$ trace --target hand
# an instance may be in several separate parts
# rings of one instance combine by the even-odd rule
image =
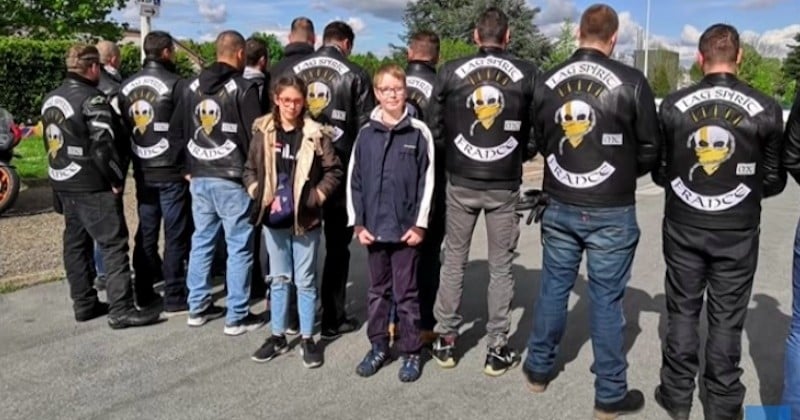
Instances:
[[[185,176],[184,174],[184,179],[188,182],[192,181],[191,180],[191,176],[190,174],[186,174]]]
[[[371,245],[375,239],[373,235],[367,230],[362,226],[355,226],[355,232],[360,244],[366,246]]]
[[[529,225],[533,222],[538,223],[541,219],[549,201],[547,194],[539,190],[530,190],[523,192],[515,209],[522,218],[522,211],[531,210],[525,224]]]
[[[417,246],[424,240],[425,231],[421,228],[415,226],[411,228],[401,237],[401,241],[402,241],[413,247]]]
[[[116,195],[121,195],[123,192],[123,188],[121,187],[112,187],[112,193]]]

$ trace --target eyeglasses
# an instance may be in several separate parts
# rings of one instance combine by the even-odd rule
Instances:
[[[299,107],[303,105],[304,99],[302,98],[294,98],[280,97],[279,96],[278,101],[281,106],[285,106],[294,105],[295,107]]]
[[[383,95],[386,95],[390,93],[394,93],[395,95],[399,95],[404,92],[405,92],[406,88],[404,87],[380,87],[382,88],[377,88],[378,92],[379,92]]]

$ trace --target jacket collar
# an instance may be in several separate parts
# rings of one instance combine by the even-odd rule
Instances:
[[[144,63],[143,68],[147,69],[151,69],[158,70],[165,69],[173,73],[177,72],[176,66],[173,62],[154,58],[146,58]]]
[[[593,48],[578,48],[572,55],[573,58],[585,58],[590,57],[606,59],[609,57],[601,51]]]
[[[67,81],[74,84],[82,84],[94,87],[98,87],[99,81],[94,81],[86,78],[76,73],[72,72],[68,72],[66,76]]]
[[[483,46],[479,47],[479,54],[482,55],[504,55],[507,53],[506,49],[496,46]]]
[[[739,81],[738,77],[732,73],[709,73],[704,76],[701,83],[705,84],[714,85],[719,85],[730,86],[738,83]]]
[[[386,126],[382,119],[383,111],[380,106],[376,106],[370,114],[370,119],[373,126],[380,131],[399,131],[411,126],[411,118],[408,105],[406,105],[402,116],[396,125],[390,128]]]
[[[303,42],[295,42],[287,45],[284,49],[284,57],[299,55],[303,56],[308,55],[314,52],[314,48],[310,44]]]
[[[319,52],[326,56],[340,58],[338,59],[343,60],[346,58],[343,52],[338,46],[334,45],[325,45],[320,47],[318,51]]]
[[[264,79],[265,75],[262,71],[255,67],[250,66],[246,66],[243,72],[243,77],[246,79],[250,79],[259,78]]]
[[[408,70],[418,70],[435,73],[436,69],[435,65],[429,61],[424,61],[416,60],[408,62]]]

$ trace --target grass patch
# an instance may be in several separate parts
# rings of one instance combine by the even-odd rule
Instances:
[[[21,156],[12,160],[12,164],[17,168],[17,172],[23,180],[46,179],[48,175],[48,161],[42,138],[40,137],[30,137],[21,141],[18,146],[13,150],[15,154]]]

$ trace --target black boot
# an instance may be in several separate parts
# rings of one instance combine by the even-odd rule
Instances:
[[[598,420],[612,420],[622,415],[631,414],[636,413],[644,407],[644,397],[641,391],[635,390],[629,390],[623,399],[613,403],[603,403],[596,401],[595,402],[594,418]]]
[[[688,420],[690,416],[691,407],[678,407],[674,405],[669,403],[662,395],[661,386],[657,386],[655,390],[654,398],[658,405],[667,412],[671,419],[676,420]]]

